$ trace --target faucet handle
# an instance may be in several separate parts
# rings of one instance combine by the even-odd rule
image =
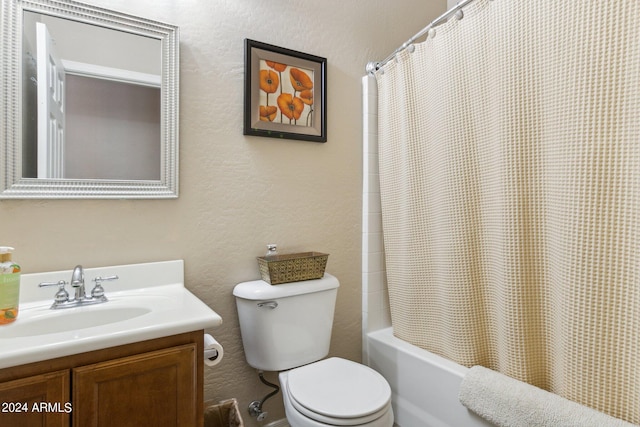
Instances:
[[[61,280],[57,282],[42,282],[37,286],[42,287],[57,286],[64,287],[64,286],[69,283],[63,280]]]
[[[38,287],[58,286],[59,288],[54,297],[55,303],[63,303],[69,301],[69,295],[65,288],[68,282],[61,280],[57,282],[43,282],[39,283]]]
[[[117,280],[120,278],[116,275],[111,275],[113,276],[109,276],[103,277],[99,276],[91,280],[96,283],[93,289],[92,288],[91,294],[93,298],[100,298],[104,297],[104,289],[102,286],[102,281],[110,281]]]
[[[110,276],[103,277],[99,276],[91,280],[97,283],[99,283],[103,281],[107,281],[118,280],[120,276],[114,275]]]

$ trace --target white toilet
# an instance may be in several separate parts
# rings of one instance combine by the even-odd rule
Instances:
[[[379,427],[393,427],[393,412],[391,406],[391,389],[387,382],[379,373],[364,365],[340,358],[324,359],[329,351],[335,304],[339,281],[333,276],[326,273],[321,279],[275,285],[271,285],[261,280],[241,283],[234,288],[244,349],[248,363],[254,368],[264,371],[281,371],[279,377],[288,422],[293,427],[358,426]]]

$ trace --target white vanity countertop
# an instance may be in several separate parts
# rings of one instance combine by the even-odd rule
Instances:
[[[57,287],[38,288],[40,282],[70,281],[72,270],[22,275],[19,313],[15,322],[0,327],[0,368],[4,368],[126,344],[219,326],[222,322],[222,318],[188,290],[184,286],[184,265],[182,260],[84,269],[87,296],[95,284],[91,280],[98,276],[118,275],[119,280],[103,282],[108,302],[100,304],[54,310],[50,309]],[[67,290],[72,298],[74,289],[67,284]]]

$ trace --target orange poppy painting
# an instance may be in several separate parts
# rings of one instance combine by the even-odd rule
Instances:
[[[245,135],[252,135],[307,140],[319,142],[326,142],[326,125],[325,121],[326,111],[325,93],[326,75],[326,59],[246,39],[245,50]]]
[[[259,72],[260,78],[259,91],[260,109],[277,106],[278,112],[271,121],[297,126],[311,126],[313,122],[313,85],[314,70],[300,68],[268,60],[260,60],[260,68]]]

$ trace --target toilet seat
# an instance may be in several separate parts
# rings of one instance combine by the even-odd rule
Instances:
[[[379,373],[368,367],[354,362],[339,358],[330,358],[294,369],[287,372],[286,391],[294,408],[303,415],[311,419],[328,425],[345,426],[364,424],[371,422],[383,416],[390,410],[391,400],[391,390],[387,382]]]

